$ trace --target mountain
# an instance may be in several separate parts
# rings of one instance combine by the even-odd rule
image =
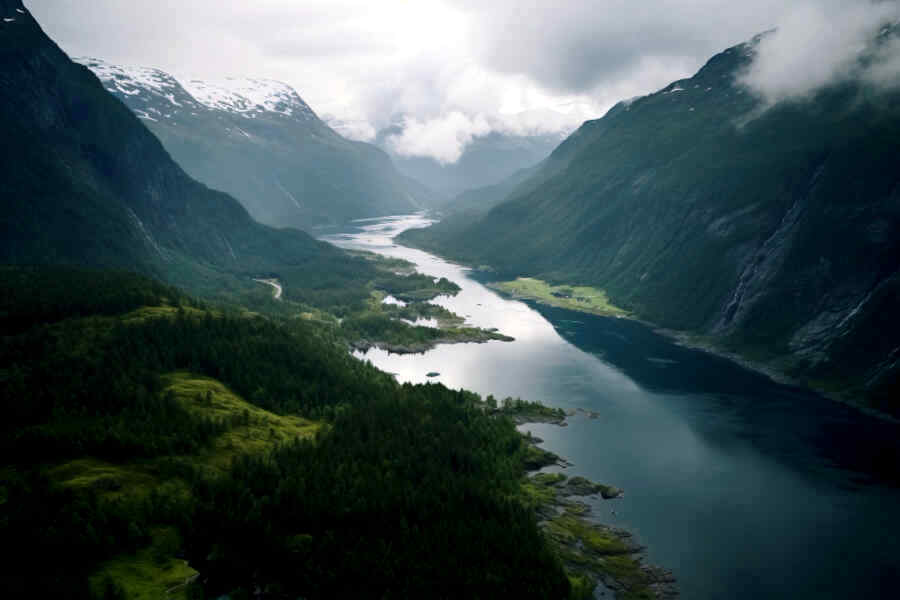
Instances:
[[[159,141],[129,109],[109,93],[89,69],[73,62],[47,37],[19,1],[2,0],[0,10],[4,16],[0,26],[0,128],[5,134],[0,154],[0,178],[3,182],[0,210],[0,262],[19,264],[64,264],[136,270],[203,293],[256,285],[249,278],[277,274],[312,288],[323,278],[333,281],[370,268],[298,230],[278,230],[256,223],[237,201],[192,179],[174,162]]]
[[[410,212],[429,204],[434,194],[395,170],[388,155],[370,144],[345,139],[325,124],[289,85],[272,80],[230,78],[215,82],[178,78],[155,68],[117,66],[95,58],[80,58],[76,61],[90,68],[100,78],[107,90],[124,102],[160,140],[168,152],[194,178],[239,199],[255,219],[270,225],[308,228],[318,225],[339,223],[358,218]]]
[[[614,106],[603,118],[587,122],[556,149],[549,159],[486,215],[457,217],[427,230],[408,233],[404,239],[468,261],[491,264],[507,276],[533,275],[557,282],[587,284],[605,289],[614,302],[656,325],[688,332],[719,348],[742,355],[816,387],[899,414],[900,321],[892,309],[900,300],[900,94],[849,80],[829,86],[811,98],[766,106],[737,81],[757,51],[760,37],[715,56],[691,78],[674,82],[656,93]],[[884,32],[877,43],[885,43],[894,30]]]
[[[457,287],[423,274],[397,275],[403,261],[352,257],[299,231],[258,225],[235,199],[192,180],[168,155],[157,138],[84,67],[74,63],[46,37],[19,0],[0,0],[0,180],[0,264],[0,276],[0,554],[0,588],[4,596],[87,600],[133,598],[243,598],[452,597],[578,598],[591,596],[599,578],[644,598],[656,592],[661,574],[644,567],[630,538],[582,518],[586,506],[566,499],[571,495],[606,495],[612,488],[573,477],[562,491],[563,475],[527,477],[528,473],[561,460],[515,428],[525,420],[562,420],[563,411],[508,398],[500,402],[436,383],[406,384],[352,356],[342,338],[337,300],[353,275],[378,276],[379,291],[429,298]],[[286,282],[285,297],[299,288],[325,291],[331,315],[270,298],[265,316],[230,303],[209,304],[129,269],[191,287],[238,288],[253,276],[277,276]],[[367,284],[356,298],[365,313],[356,325],[395,323],[379,311]]]
[[[390,153],[398,170],[450,199],[468,190],[497,184],[521,170],[532,167],[548,156],[564,137],[561,133],[545,133],[530,135],[517,135],[495,131],[473,138],[455,163],[443,164],[431,157],[405,156],[396,151],[391,142],[393,137],[403,133],[403,124],[397,123],[378,131],[375,143]],[[454,205],[451,200],[444,203],[448,206]]]

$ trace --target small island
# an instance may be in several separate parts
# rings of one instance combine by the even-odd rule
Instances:
[[[444,343],[483,343],[491,341],[514,341],[512,337],[504,335],[494,328],[486,329],[465,326],[465,319],[441,306],[428,302],[433,298],[443,295],[455,295],[460,289],[457,285],[443,278],[437,280],[420,274],[401,277],[394,276],[373,282],[370,297],[364,308],[348,315],[341,321],[341,329],[352,349],[364,352],[375,347],[397,354],[422,353]],[[387,297],[401,302],[384,302]]]

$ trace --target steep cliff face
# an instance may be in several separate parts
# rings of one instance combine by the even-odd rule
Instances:
[[[900,320],[883,309],[897,298],[897,275],[900,268],[900,94],[850,82],[834,85],[810,99],[765,107],[736,80],[753,55],[755,42],[729,49],[709,61],[694,77],[673,83],[654,94],[615,106],[604,118],[586,123],[551,155],[547,166],[484,217],[419,233],[430,246],[467,259],[491,263],[510,274],[533,274],[556,280],[588,283],[605,288],[616,302],[662,326],[705,334],[719,344],[829,388],[877,396],[886,388],[900,344]]]
[[[105,88],[128,106],[160,140],[173,157],[193,178],[235,196],[259,221],[275,226],[309,227],[360,218],[413,211],[431,203],[432,197],[427,189],[397,172],[387,155],[374,146],[346,139],[328,127],[289,85],[273,80],[230,78],[218,82],[179,78],[155,68],[117,66],[95,58],[81,58],[76,60],[91,69],[101,80]]]
[[[195,288],[198,282],[224,273],[251,274],[289,266],[301,267],[322,260],[339,259],[340,253],[296,230],[278,231],[255,223],[239,203],[226,194],[212,190],[188,177],[132,112],[102,88],[100,81],[86,68],[72,62],[43,32],[19,1],[5,0],[0,4],[0,126],[4,139],[0,153],[1,204],[0,209],[0,262],[41,264],[61,263],[119,267],[143,271]]]

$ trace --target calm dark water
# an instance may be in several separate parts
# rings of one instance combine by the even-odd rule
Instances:
[[[394,244],[392,238],[404,229],[429,225],[424,217],[412,215],[357,222],[354,228],[322,238],[344,247],[368,250],[412,261],[423,273],[456,281],[463,289],[456,297],[435,300],[480,327],[496,327],[517,341],[445,345],[420,355],[393,355],[377,349],[359,355],[404,381],[425,382],[427,372],[438,371],[442,383],[500,397],[518,396],[558,407],[599,412],[596,420],[577,413],[566,427],[535,425],[526,427],[545,440],[544,446],[573,462],[567,474],[580,475],[626,489],[625,498],[594,504],[597,520],[630,529],[647,548],[650,561],[674,570],[684,599],[717,599],[894,597],[900,566],[900,478],[900,426],[872,419],[853,409],[771,381],[721,358],[679,347],[640,324],[503,299],[470,276],[469,270],[426,253]]]

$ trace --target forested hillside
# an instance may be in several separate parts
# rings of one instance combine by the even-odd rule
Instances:
[[[3,181],[3,202],[0,208],[0,262],[16,264],[66,264],[131,270],[148,274],[207,297],[246,302],[264,295],[255,278],[277,278],[284,283],[284,299],[322,307],[336,314],[363,307],[370,294],[369,282],[387,277],[368,260],[350,256],[295,229],[279,230],[258,224],[235,199],[210,189],[186,175],[139,119],[109,93],[86,67],[73,63],[42,31],[20,2],[6,2],[2,10],[16,16],[0,23],[0,122],[5,142],[0,150],[0,177]]]
[[[814,386],[896,412],[900,322],[888,308],[898,302],[900,258],[900,95],[850,78],[821,90],[814,97],[765,106],[738,79],[753,57],[758,38],[714,56],[695,76],[672,83],[654,94],[618,104],[599,120],[587,122],[558,148],[541,169],[486,215],[457,217],[431,229],[407,233],[402,239],[473,263],[492,265],[506,278],[522,275],[538,276],[556,283],[591,285],[605,290],[614,303],[659,326],[691,332],[703,341],[772,366]],[[888,27],[858,59],[864,62],[880,44],[890,43],[897,31]]]
[[[401,385],[374,367],[351,358],[325,329],[296,319],[281,321],[213,310],[168,287],[128,274],[29,268],[4,270],[4,319],[0,336],[0,401],[4,413],[0,467],[0,539],[6,558],[0,573],[2,590],[14,597],[123,598],[178,597],[258,596],[267,598],[402,597],[566,597],[570,588],[559,559],[537,527],[534,511],[521,495],[520,484],[530,449],[509,419],[489,415],[475,395],[437,385]],[[82,286],[64,294],[74,277]]]

